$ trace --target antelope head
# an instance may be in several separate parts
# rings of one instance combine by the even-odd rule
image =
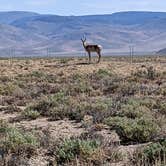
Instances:
[[[86,44],[86,37],[82,38],[81,39],[82,43],[85,48]]]

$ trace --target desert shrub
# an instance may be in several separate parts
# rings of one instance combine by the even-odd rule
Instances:
[[[117,78],[110,78],[112,79],[105,80],[104,83],[104,89],[103,90],[104,94],[112,94],[117,93],[121,83],[121,79]]]
[[[14,105],[11,105],[6,107],[2,107],[1,106],[0,111],[4,111],[6,113],[12,113],[21,112],[22,110],[18,107]]]
[[[166,115],[166,103],[161,101],[158,101],[157,104],[157,106],[156,106],[158,110],[158,112],[164,115]]]
[[[47,83],[41,83],[37,84],[28,84],[27,87],[24,88],[27,95],[28,96],[33,97],[31,98],[36,98],[41,96],[42,95],[54,94],[60,92],[60,88],[59,85],[56,84],[52,85]]]
[[[160,142],[154,143],[151,144],[146,147],[145,148],[143,152],[143,155],[151,161],[149,162],[153,162],[160,157],[162,160],[164,157],[165,154],[166,156],[166,140]]]
[[[83,120],[84,116],[87,115],[92,116],[93,118],[93,122],[96,123],[101,122],[107,117],[111,115],[112,115],[112,108],[111,110],[112,105],[112,101],[109,97],[108,99],[103,99],[90,102],[82,102],[78,104],[74,105],[73,106],[70,114],[70,118],[75,120],[79,121]]]
[[[117,88],[117,93],[121,94],[123,96],[132,96],[136,94],[137,92],[138,94],[139,88],[138,84],[128,83],[130,82],[126,82],[121,84],[120,83],[118,90]]]
[[[22,117],[26,119],[31,120],[37,119],[40,115],[41,114],[37,111],[33,110],[29,108],[26,109],[21,113]]]
[[[152,80],[156,79],[154,78],[158,76],[158,75],[154,68],[152,67],[154,66],[151,66],[147,68],[147,78]]]
[[[90,109],[88,113],[88,115],[92,116],[94,120],[95,123],[98,123],[103,121],[103,119],[111,115],[112,113],[112,108],[111,110],[112,104],[112,100],[110,99],[106,99],[104,100],[99,100],[94,103],[93,102],[90,106]]]
[[[159,94],[163,95],[165,98],[166,94],[166,86],[162,87],[160,87]]]
[[[104,91],[105,93],[107,92],[106,88],[107,90],[106,86],[107,88],[109,84],[112,84],[109,82],[113,82],[116,78],[117,79],[116,73],[115,75],[111,70],[107,69],[100,69],[96,72],[91,73],[93,74],[89,74],[89,79],[91,80],[89,80],[92,85],[93,89],[97,90],[98,88],[100,91]]]
[[[45,74],[45,76],[44,80],[49,83],[56,83],[57,81],[57,76],[56,76],[52,74]]]
[[[16,87],[13,83],[8,83],[6,84],[1,85],[0,83],[0,94],[3,95],[12,95],[12,94]]]
[[[100,145],[100,143],[94,140],[89,140],[71,139],[66,139],[59,145],[57,147],[55,155],[56,155],[57,164],[61,164],[72,161],[75,157],[82,158],[85,160],[89,160],[87,159],[90,158],[90,157]]]
[[[114,73],[109,69],[100,69],[96,72],[93,72],[93,73],[89,75],[89,77],[91,81],[94,85],[97,84],[99,84],[101,87],[101,84],[106,85],[108,85],[110,82],[111,81],[117,78],[117,75]]]
[[[70,81],[74,81],[75,83],[75,81],[79,82],[83,81],[83,80],[85,77],[86,76],[81,74],[75,73],[77,74],[72,74],[70,78],[69,77]]]
[[[21,133],[18,129],[14,128],[8,128],[7,133],[6,132],[7,136],[6,138],[3,142],[3,143],[6,149],[7,147],[8,151],[9,149],[13,151],[17,150],[20,147],[18,146],[27,145],[37,146],[38,144],[38,142],[36,138],[30,133],[26,134],[22,132]]]
[[[70,98],[63,93],[64,92],[58,92],[60,93],[56,93],[54,96],[48,97],[47,97],[44,99],[38,102],[38,103],[28,107],[28,109],[33,110],[34,110],[40,113],[40,115],[51,117],[52,120],[57,120],[62,119],[68,116],[68,111],[70,104]]]
[[[0,133],[2,133],[2,134],[6,132],[8,128],[8,126],[7,122],[6,122],[2,120],[0,120]]]
[[[0,76],[0,81],[4,83],[9,82],[13,79],[12,78],[8,76]]]
[[[0,132],[1,136],[0,141],[0,149],[4,152],[11,152],[19,154],[17,155],[22,155],[24,152],[27,155],[33,155],[32,151],[33,152],[35,152],[36,147],[40,146],[39,145],[39,143],[37,139],[32,133],[28,133],[17,129],[18,128],[13,127],[9,127],[6,123],[1,121],[0,124]],[[27,153],[30,152],[29,154]]]
[[[71,97],[67,96],[66,96],[64,92],[60,92],[52,96],[40,101],[36,104],[33,105],[28,108],[29,109],[37,111],[43,116],[47,116],[50,117],[50,120],[58,120],[66,118],[68,118],[72,120],[81,121],[85,115],[89,115],[93,117],[93,121],[96,123],[97,122],[102,122],[104,118],[105,118],[111,115],[112,114],[112,110],[111,108],[112,104],[112,100],[108,98],[109,99],[105,99],[97,100],[92,102],[82,101],[75,101],[71,100]]]
[[[96,77],[100,79],[104,78],[105,77],[111,76],[112,74],[112,72],[110,70],[106,69],[99,69],[95,74]]]
[[[140,118],[132,119],[125,117],[110,117],[105,120],[105,123],[109,126],[111,130],[116,130],[116,131],[120,137],[123,142],[126,143],[131,141],[134,142],[147,142],[151,140],[152,138],[158,134],[160,128],[159,127],[153,120],[146,118]]]
[[[35,77],[40,78],[45,76],[45,73],[40,71],[33,71],[28,75],[31,77]]]
[[[60,61],[61,64],[67,64],[70,60],[71,59],[65,58],[61,58]]]
[[[57,77],[56,76],[52,74],[48,74],[44,72],[40,71],[32,71],[31,73],[25,74],[20,74],[15,77],[15,79],[19,82],[44,82],[55,83],[57,81]]]
[[[150,80],[154,80],[155,78],[159,77],[160,74],[156,72],[156,71],[153,66],[148,66],[150,67],[141,68],[137,70],[137,71],[133,73],[134,76],[140,78],[145,78]]]
[[[145,97],[147,98],[135,98],[131,97],[133,98],[127,98],[127,100],[123,103],[125,104],[133,106],[135,108],[141,106],[145,107],[151,110],[156,109],[158,104],[157,105],[157,100],[154,100],[156,99]]]
[[[137,99],[137,100],[139,104],[139,105],[144,106],[145,106],[150,109],[154,109],[156,106],[156,101],[154,99],[148,98],[144,98],[142,99]]]
[[[153,118],[151,111],[145,106],[139,105],[139,103],[135,102],[136,103],[124,104],[122,105],[120,110],[118,111],[117,111],[116,115],[119,116],[123,117],[125,116],[129,118],[135,119],[136,118],[140,118],[144,116],[145,117]]]
[[[112,162],[116,162],[123,161],[125,156],[124,153],[122,153],[119,149],[115,148],[116,149],[111,149],[109,153],[110,156],[109,160]]]
[[[132,74],[133,76],[138,77],[146,77],[147,73],[147,70],[145,68],[142,68],[138,69],[134,72]]]
[[[164,166],[166,157],[166,141],[165,139],[161,140],[157,142],[151,143],[148,145],[142,148],[138,148],[135,153],[134,155],[134,159],[133,162],[136,163],[137,163],[139,159],[140,160],[142,161],[142,165],[148,161],[149,164],[154,165],[152,164],[157,164],[157,163],[162,165],[163,162],[163,165]]]
[[[26,95],[23,89],[17,86],[17,88],[16,86],[12,93],[12,96],[20,98],[22,98],[26,97]]]
[[[146,116],[150,111],[149,109],[143,106],[135,107],[131,105],[123,105],[121,109],[118,113],[118,116],[125,116],[129,118],[134,118],[132,119],[137,118],[141,118],[142,116]]]
[[[75,96],[79,95],[83,93],[84,94],[90,94],[91,93],[93,89],[91,85],[90,86],[89,82],[81,81],[83,82],[80,82],[72,84],[67,85],[67,87],[65,89],[67,95]]]

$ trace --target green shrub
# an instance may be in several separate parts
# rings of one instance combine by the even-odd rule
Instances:
[[[148,145],[142,148],[138,148],[135,153],[134,156],[134,163],[137,163],[139,159],[140,160],[142,161],[142,165],[146,162],[147,162],[148,160],[149,164],[154,165],[154,164],[156,165],[157,163],[162,165],[163,162],[163,166],[164,166],[165,163],[164,163],[166,155],[166,140],[164,139],[162,140],[157,142],[151,143]]]
[[[145,98],[141,99],[137,99],[137,102],[140,104],[138,105],[145,106],[150,109],[154,109],[155,108],[157,103],[156,102],[154,99],[148,98]]]
[[[62,64],[66,64],[71,60],[67,58],[62,58],[61,60],[60,58],[60,63]]]
[[[2,120],[0,120],[0,133],[4,134],[4,132],[5,134],[8,128],[8,126],[7,122],[6,122]]]
[[[7,136],[4,142],[3,143],[7,149],[9,149],[14,150],[18,148],[18,146],[23,145],[28,145],[37,146],[38,144],[38,142],[36,138],[30,133],[23,133],[17,129],[15,128],[9,128],[6,134]]]
[[[72,139],[66,139],[57,147],[56,154],[56,159],[58,164],[62,164],[68,162],[69,162],[75,158],[76,157],[82,158],[86,160],[87,159],[91,156],[96,149],[100,146],[100,143],[96,141],[92,140],[88,140]]]
[[[100,69],[95,73],[93,73],[93,76],[97,79],[102,79],[107,78],[113,75],[111,71],[108,69]]]
[[[13,127],[9,127],[6,123],[2,122],[1,121],[0,126],[1,139],[0,142],[0,149],[2,149],[6,153],[10,151],[10,152],[17,153],[20,155],[22,155],[25,151],[25,154],[27,155],[32,155],[31,153],[35,151],[36,151],[36,149],[39,145],[39,143],[37,139],[33,134],[29,132],[25,132],[17,129],[18,128]],[[26,153],[30,153],[28,154],[26,154]]]
[[[140,85],[126,82],[124,83],[119,85],[118,90],[117,88],[117,93],[121,94],[123,96],[132,96],[136,94],[136,92],[137,94],[139,90],[139,86]]]
[[[13,83],[6,83],[8,84],[6,84],[1,85],[0,83],[0,95],[12,95],[12,94],[16,87]]]
[[[104,89],[104,93],[106,94],[111,93],[109,94],[113,94],[117,92],[119,87],[120,86],[118,82],[112,81],[114,82],[110,82],[107,88]]]
[[[33,110],[29,108],[25,109],[22,113],[23,118],[30,119],[30,120],[33,119],[31,120],[37,119],[40,115],[41,114],[37,111]]]
[[[154,78],[158,76],[158,75],[153,67],[154,66],[151,66],[147,68],[147,70],[148,74],[147,72],[147,78],[152,80],[156,79]]]
[[[99,76],[104,77],[102,76],[107,76],[108,75],[109,76],[111,74],[109,70],[105,69],[99,69],[97,73],[95,73]]]
[[[112,114],[112,108],[111,110],[112,104],[112,100],[108,98],[108,99],[101,100],[97,100],[97,101],[91,104],[90,105],[90,110],[88,111],[88,115],[92,116],[94,120],[95,123],[99,123],[103,121],[104,119]]]
[[[37,77],[38,78],[45,77],[45,73],[40,71],[31,71],[33,72],[28,75],[31,77]]]
[[[145,99],[145,100],[138,98],[129,98],[128,100],[123,103],[121,103],[120,109],[114,114],[117,116],[123,117],[125,116],[132,119],[144,117],[153,119],[153,112],[151,110],[156,106],[156,102],[153,101],[155,100]]]
[[[111,108],[112,104],[112,100],[108,98],[109,99],[103,99],[91,102],[80,101],[75,102],[72,100],[71,100],[69,96],[65,96],[65,93],[61,92],[59,93],[58,93],[52,97],[49,97],[44,100],[42,100],[38,103],[29,107],[28,109],[38,111],[42,116],[46,116],[50,117],[50,120],[58,120],[66,118],[68,118],[72,120],[81,121],[85,115],[88,115],[93,116],[94,122],[102,122],[104,118],[105,118],[111,115],[112,114],[112,110]]]
[[[8,76],[0,76],[0,81],[4,83],[5,82],[11,82],[12,80],[12,78]]]
[[[38,71],[32,71],[31,73],[25,74],[19,74],[14,78],[19,82],[24,82],[22,81],[27,82],[44,82],[55,83],[57,80],[57,76],[53,75],[54,74],[49,74],[45,72],[40,71],[36,70]]]
[[[82,94],[82,93],[87,94],[89,95],[91,91],[92,93],[93,88],[92,87],[89,83],[89,82],[82,81],[82,82],[75,83],[67,85],[67,87],[65,89],[67,95],[76,96]]]
[[[132,119],[125,117],[110,117],[105,120],[105,123],[109,126],[111,130],[116,130],[121,139],[124,143],[132,141],[133,142],[147,142],[151,140],[151,139],[157,135],[160,129],[158,125],[152,120],[147,118],[140,118]]]
[[[33,110],[35,110],[35,112],[37,111],[40,115],[45,116],[51,117],[51,120],[57,120],[62,119],[68,116],[68,110],[70,107],[70,98],[63,93],[64,92],[60,92],[54,95],[55,96],[48,97],[40,101],[36,104],[33,105],[26,109]],[[31,111],[30,112],[31,114]]]
[[[71,83],[72,81],[75,82],[81,82],[85,79],[85,75],[83,75],[76,73],[77,74],[72,74],[70,78]]]
[[[158,108],[160,113],[164,115],[166,115],[166,103],[162,102],[158,103]]]
[[[96,123],[102,122],[105,118],[111,115],[112,115],[112,108],[111,110],[112,105],[112,101],[109,97],[108,99],[102,99],[91,102],[85,102],[77,103],[77,104],[72,106],[72,110],[70,112],[70,119],[76,120],[79,121],[83,120],[83,119],[85,115],[89,115],[93,117],[93,122]]]
[[[143,153],[144,157],[149,159],[151,163],[153,162],[160,157],[161,160],[163,160],[165,154],[166,156],[166,140],[163,141],[155,143],[153,143],[144,148]]]
[[[120,111],[119,111],[115,114],[118,116],[124,117],[125,116],[129,118],[135,119],[136,118],[140,118],[144,116],[144,117],[148,117],[152,118],[153,117],[151,111],[145,106],[134,105],[126,104],[127,105],[122,105]]]
[[[110,152],[110,161],[113,162],[118,162],[123,161],[126,156],[123,152],[116,148],[114,150],[113,148]]]
[[[149,111],[153,111],[151,110],[156,109],[158,104],[156,100],[151,98],[129,98],[124,102],[125,104],[125,105],[129,105],[133,107],[133,109],[137,109],[137,107],[142,107],[146,109],[147,111],[149,108]],[[124,104],[122,104],[123,107]]]
[[[153,80],[158,77],[159,77],[160,74],[156,72],[156,71],[153,66],[149,66],[149,67],[139,69],[134,73],[133,74],[135,77],[144,78],[148,79]]]

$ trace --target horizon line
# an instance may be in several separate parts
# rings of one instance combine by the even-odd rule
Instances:
[[[4,11],[0,11],[0,13],[5,13],[20,12],[24,12],[37,14],[42,15],[50,15],[65,16],[87,16],[102,15],[111,15],[117,13],[125,13],[134,12],[132,13],[136,12],[141,13],[141,12],[154,13],[166,13],[166,11],[151,11],[141,10],[143,11],[139,10],[128,10],[120,11],[109,13],[103,13],[99,14],[101,13],[91,14],[87,14],[73,15],[72,14],[68,15],[64,15],[53,13],[51,13],[47,12],[49,13],[44,13],[32,11],[20,10],[8,10]]]

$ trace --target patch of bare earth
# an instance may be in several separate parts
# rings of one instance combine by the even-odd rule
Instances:
[[[26,74],[33,71],[40,71],[53,74],[55,75],[59,73],[63,73],[65,75],[63,76],[68,76],[74,73],[83,73],[81,74],[89,73],[93,73],[91,72],[96,71],[99,69],[111,69],[116,73],[122,75],[128,75],[142,65],[146,65],[146,66],[150,65],[155,66],[156,69],[160,71],[166,71],[166,68],[165,61],[158,61],[146,62],[146,58],[144,63],[143,61],[131,64],[129,60],[127,61],[116,61],[112,59],[107,60],[107,58],[102,61],[98,64],[95,63],[95,60],[92,64],[88,64],[86,60],[84,59],[79,60],[75,58],[64,64],[55,59],[51,60],[52,59],[46,59],[30,60],[32,59],[24,60],[1,60],[0,63],[1,68],[0,69],[0,73],[1,75],[5,75],[11,77],[11,78],[21,73],[22,74]]]
[[[32,129],[39,130],[46,130],[51,133],[51,137],[55,139],[62,138],[69,138],[73,136],[79,136],[84,132],[84,128],[81,128],[81,124],[79,123],[75,123],[74,121],[70,121],[66,119],[67,120],[53,121],[48,121],[47,118],[37,118],[39,119],[28,121],[22,121],[18,123],[14,124],[19,127],[23,127],[26,130],[34,130]]]

